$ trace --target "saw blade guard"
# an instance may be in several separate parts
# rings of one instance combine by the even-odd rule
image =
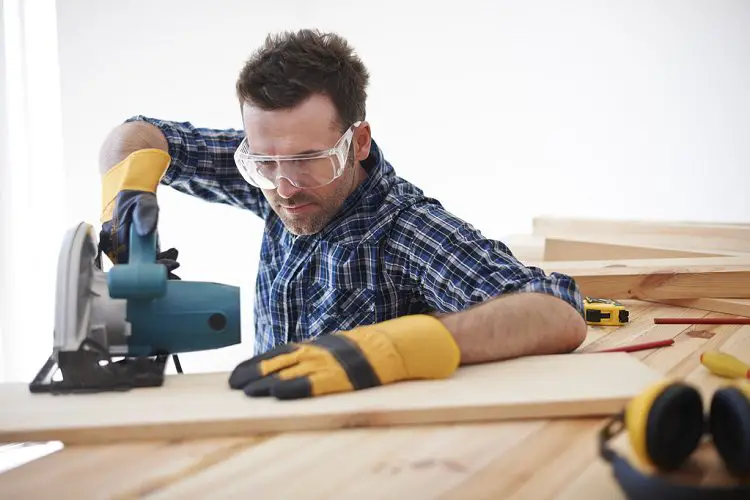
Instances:
[[[87,338],[93,338],[105,348],[112,343],[126,343],[125,318],[125,302],[111,299],[104,285],[104,273],[96,267],[97,250],[92,225],[82,222],[66,232],[58,258],[55,311],[55,323],[53,335],[53,347],[55,352],[77,351]]]

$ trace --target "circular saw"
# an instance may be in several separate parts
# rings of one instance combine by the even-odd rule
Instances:
[[[31,392],[69,393],[110,391],[163,385],[166,362],[169,356],[181,353],[215,349],[237,344],[241,342],[240,287],[217,283],[168,279],[168,267],[157,262],[156,235],[140,236],[131,226],[129,261],[123,264],[115,264],[106,273],[100,266],[101,256],[97,246],[92,225],[82,222],[66,232],[58,259],[53,347],[53,352],[30,384]]]

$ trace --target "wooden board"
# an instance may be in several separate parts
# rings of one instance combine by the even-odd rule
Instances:
[[[609,273],[611,268],[634,269],[665,269],[670,268],[689,269],[696,268],[716,270],[730,268],[737,269],[750,268],[750,256],[738,257],[722,257],[684,258],[667,258],[623,259],[601,260],[593,260],[587,261],[581,260],[549,261],[528,259],[522,262],[526,265],[539,267],[547,271],[553,271],[564,272],[572,270],[585,269],[594,271],[601,270],[605,273]]]
[[[620,238],[634,236],[650,239],[653,244],[677,245],[682,248],[688,247],[692,250],[705,250],[711,252],[717,252],[723,250],[742,252],[750,252],[750,221],[746,223],[713,223],[686,221],[649,221],[540,216],[533,219],[533,235],[549,237],[563,237],[587,235],[613,235]]]
[[[617,299],[677,299],[710,297],[727,298],[750,298],[750,269],[742,270],[689,270],[647,270],[632,272],[613,270],[609,273],[571,273],[578,284],[582,293],[589,296]]]
[[[452,378],[446,380],[405,382],[356,392],[294,401],[278,401],[270,398],[254,399],[227,387],[227,373],[173,375],[168,377],[164,387],[141,389],[125,393],[56,396],[30,393],[26,385],[17,383],[0,385],[0,442],[59,440],[65,443],[95,443],[136,440],[232,437],[280,431],[327,429],[560,417],[607,415],[620,410],[628,400],[662,376],[625,353],[573,354],[526,357],[494,363],[461,367]]]
[[[658,301],[666,304],[697,309],[734,315],[750,317],[750,299],[731,299],[709,298],[699,298],[695,299],[662,299]]]
[[[648,259],[649,265],[642,265],[642,261],[621,261],[616,264],[606,261],[588,261],[542,262],[530,263],[548,272],[559,272],[573,277],[577,282],[583,294],[595,297],[618,299],[644,299],[743,298],[750,298],[750,268],[745,257],[710,257],[695,259]],[[678,261],[689,262],[694,265],[677,264]]]
[[[612,236],[609,242],[606,238],[598,237],[594,238],[582,237],[550,237],[545,239],[544,250],[544,261],[581,260],[646,259],[675,258],[694,258],[728,256],[741,256],[745,254],[734,252],[716,252],[710,253],[687,249],[680,247],[673,248],[663,245],[656,246],[647,242],[641,242],[637,239]]]

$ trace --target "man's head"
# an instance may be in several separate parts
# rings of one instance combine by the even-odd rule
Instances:
[[[305,168],[305,162],[270,162],[281,177],[277,189],[263,189],[264,195],[290,231],[296,234],[314,234],[323,229],[339,210],[346,199],[362,181],[366,175],[359,162],[368,156],[370,147],[370,131],[365,119],[366,89],[369,77],[367,70],[344,39],[334,34],[322,34],[316,31],[304,30],[269,36],[263,46],[253,54],[242,69],[236,86],[241,105],[244,129],[250,153],[266,155],[293,155],[327,150],[333,147],[355,122],[362,122],[354,131],[347,153],[345,167],[339,176],[328,184],[313,188],[297,188],[284,175],[300,166],[297,172]],[[325,161],[337,162],[335,157]]]

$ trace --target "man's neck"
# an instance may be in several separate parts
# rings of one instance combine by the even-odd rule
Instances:
[[[357,167],[355,174],[355,183],[354,190],[358,187],[366,180],[369,175],[364,167],[360,163]]]

